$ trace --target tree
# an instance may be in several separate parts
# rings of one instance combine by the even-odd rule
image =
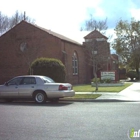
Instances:
[[[140,61],[140,29],[140,21],[136,21],[133,17],[130,22],[121,20],[117,23],[115,30],[116,38],[113,43],[113,47],[116,51],[116,53],[120,56],[120,60],[123,64],[132,68],[133,69],[135,68],[137,73],[139,73]]]
[[[8,24],[9,20],[8,22],[8,17],[2,14],[1,10],[0,12],[0,35],[2,35],[2,33],[6,32],[8,27]]]
[[[104,69],[105,66],[108,70],[108,66],[107,64],[109,63],[107,63],[110,53],[109,48],[109,44],[105,41],[107,40],[101,40],[93,39],[89,42],[84,42],[84,47],[86,55],[86,63],[87,61],[89,65],[93,67],[93,74],[95,78],[96,90],[98,90],[97,77],[97,71],[99,71],[103,69]]]
[[[5,15],[4,16],[0,10],[0,36],[12,28],[16,25],[23,20],[24,20],[30,23],[34,23],[35,21],[35,20],[27,16],[26,15],[25,11],[24,13],[19,13],[17,10],[15,13],[12,17],[9,17]]]
[[[98,52],[98,48],[100,45],[100,47],[104,44],[105,44],[106,41],[101,41],[99,42],[95,39],[93,39],[93,40],[89,42],[85,42],[84,45],[84,47],[86,54],[89,64],[90,65],[93,67],[93,74],[95,78],[96,90],[98,90],[97,79],[97,72],[100,68],[101,70],[101,62],[102,64],[104,60],[107,60],[109,55],[105,56],[101,53]],[[108,27],[107,24],[107,18],[104,20],[97,21],[91,14],[89,19],[84,21],[84,24],[82,28],[81,26],[81,31],[85,30],[88,31],[98,30],[100,32],[104,34]],[[103,49],[101,50],[105,50],[105,51],[107,50]]]
[[[19,23],[23,20],[28,21],[26,22],[34,23],[34,19],[29,18],[31,17],[26,16],[26,15],[25,11],[24,13],[19,13],[17,10],[14,15],[9,19],[9,24],[10,28],[9,26],[10,29]]]
[[[96,30],[101,31],[99,32],[105,33],[105,32],[107,29],[108,28],[107,23],[107,18],[104,20],[96,21],[98,20],[94,19],[95,18],[91,15],[90,14],[90,18],[84,21],[84,24],[82,28],[81,26],[81,30],[91,31]]]

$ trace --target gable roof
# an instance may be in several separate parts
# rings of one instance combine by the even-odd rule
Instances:
[[[65,36],[60,34],[47,29],[41,28],[43,27],[37,27],[48,33],[60,39],[68,42],[73,43],[77,45],[83,45],[81,44],[80,43],[69,38]]]
[[[28,24],[32,25],[30,26],[34,26],[34,27],[39,29],[47,33],[60,39],[64,41],[66,41],[70,43],[72,43],[78,45],[83,45],[81,44],[80,43],[69,38],[64,36],[64,35],[59,34],[50,30],[46,29],[34,24],[29,23],[26,21],[22,20],[20,23],[15,26],[15,27],[23,23]]]
[[[109,39],[98,31],[96,30],[95,30],[91,32],[86,36],[83,38],[87,39],[91,39],[102,38]]]

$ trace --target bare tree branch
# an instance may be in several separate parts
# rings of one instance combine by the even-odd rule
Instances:
[[[90,14],[90,18],[84,21],[84,25],[81,27],[81,31],[82,30],[90,31],[97,30],[103,33],[103,35],[108,28],[107,23],[107,18],[104,20],[96,21],[98,20],[94,19],[95,18],[91,15]]]
[[[17,10],[15,13],[12,17],[8,17],[2,14],[1,10],[0,12],[0,36],[12,28],[23,20],[25,20],[29,22],[30,23],[34,23],[35,21],[36,20],[32,19],[29,17],[25,15],[25,11],[24,13],[19,13]]]
[[[3,15],[1,11],[0,12],[0,36],[8,30],[8,25],[9,21],[7,16]]]

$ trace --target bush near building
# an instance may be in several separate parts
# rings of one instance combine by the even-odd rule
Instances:
[[[128,71],[126,74],[126,76],[130,78],[132,80],[134,80],[135,77],[137,80],[138,76],[138,75],[136,71]]]
[[[32,70],[34,75],[42,75],[47,76],[51,78],[56,82],[65,82],[65,78],[66,74],[65,67],[61,61],[57,59],[51,58],[37,58],[36,60],[32,62],[31,67]]]
[[[111,83],[111,79],[110,78],[106,79],[102,79],[102,80],[99,78],[95,79],[94,77],[91,81],[91,82],[96,83],[96,82],[99,83]]]

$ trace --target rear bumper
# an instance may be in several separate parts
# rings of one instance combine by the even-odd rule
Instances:
[[[72,89],[72,91],[66,91],[63,93],[63,97],[71,97],[75,95],[75,93]]]
[[[75,91],[73,90],[62,90],[64,91],[51,92],[47,92],[47,97],[50,98],[58,98],[71,97],[75,95]]]

